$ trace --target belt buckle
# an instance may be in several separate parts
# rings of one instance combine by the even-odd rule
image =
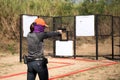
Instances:
[[[37,58],[34,60],[43,60],[43,58]]]

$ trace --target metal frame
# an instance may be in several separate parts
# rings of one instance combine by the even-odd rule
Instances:
[[[56,16],[58,17],[53,17],[53,28],[54,32],[57,28],[56,27],[56,23],[55,25],[56,21],[55,19],[57,19],[55,18],[59,19],[60,23],[59,25],[60,27],[58,28],[62,28],[62,22],[63,24],[62,19],[62,17],[73,17],[75,20],[75,17],[73,16]],[[67,57],[72,57],[76,58],[75,49],[76,51],[75,43],[75,39],[71,41],[73,41],[73,56],[69,56]],[[58,57],[56,54],[56,48],[55,50],[56,44],[56,40],[53,41],[54,45],[53,49],[54,53],[53,51],[54,55],[54,57]],[[60,38],[60,41],[68,41],[69,40],[68,35],[68,31],[66,32],[67,36],[67,40],[61,40]],[[74,26],[75,26],[75,22],[74,21]],[[75,31],[75,27],[74,28],[74,33]],[[63,57],[65,56],[60,56]],[[75,38],[75,35],[74,36]]]
[[[117,16],[107,15],[95,15],[95,30],[96,44],[96,60],[98,60],[99,56],[99,51],[98,50],[99,48],[98,41],[99,43],[98,38],[100,36],[102,36],[98,34],[98,17],[101,16],[110,16],[112,20],[111,27],[111,31],[112,29],[111,33],[112,34],[108,36],[111,36],[112,43],[111,47],[112,45],[112,58],[114,61],[114,36],[115,38],[114,33],[114,29],[113,18]],[[75,21],[76,23],[76,16],[58,16],[56,17],[50,17],[52,18],[53,18],[53,31],[57,30],[56,29],[55,18],[60,18],[60,26],[62,26],[62,17],[73,17],[74,19],[74,38],[73,42],[74,54],[72,57],[76,58],[77,57],[76,52],[76,34],[75,36],[76,32],[76,28],[75,25],[76,27]],[[22,16],[24,15],[35,16],[39,16],[37,15],[32,15],[26,14],[21,14],[20,17],[20,55],[19,58],[21,63],[22,61],[22,45],[23,31],[23,26],[22,28],[23,25],[22,20]],[[55,50],[55,41],[54,39],[53,44],[54,44],[53,49],[54,55],[53,53],[54,58],[56,56],[55,53],[56,53]],[[49,17],[51,16],[41,16],[44,17]],[[120,30],[119,33],[118,37],[120,37]],[[119,41],[119,46],[120,44],[120,39]],[[118,17],[119,19],[120,21],[120,17]],[[120,53],[120,49],[119,47],[119,51]]]
[[[111,15],[96,15],[96,16],[95,20],[96,18],[95,22],[95,26],[96,36],[95,34],[96,38],[96,60],[98,60],[99,54],[99,50],[98,52],[99,47],[98,42],[99,44],[98,37],[101,36],[111,36],[112,43],[111,47],[112,45],[112,60],[114,57],[114,51],[113,44],[114,46],[113,39],[113,16]],[[100,17],[101,16],[107,16],[111,17],[112,21],[111,26],[111,35],[99,35],[98,32],[98,17]]]

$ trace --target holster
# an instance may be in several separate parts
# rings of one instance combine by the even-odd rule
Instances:
[[[23,57],[24,60],[24,64],[27,64],[28,63],[27,56],[25,54]]]
[[[43,61],[46,65],[48,63],[48,59],[46,58],[44,58]]]

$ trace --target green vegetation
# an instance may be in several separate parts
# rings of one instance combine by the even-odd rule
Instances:
[[[15,42],[11,47],[10,45],[9,48],[10,51],[11,49],[13,53],[13,51],[12,46],[15,47],[16,47],[17,43],[18,45],[19,39],[19,34],[20,18],[20,14],[29,14],[33,15],[50,16],[72,16],[77,15],[94,14],[104,14],[116,16],[120,16],[120,0],[98,0],[100,1],[92,0],[84,0],[84,2],[76,3],[74,3],[74,0],[0,0],[0,33],[0,40],[1,38],[0,46],[1,50],[9,44],[8,42],[11,40]],[[18,47],[17,49],[19,49]],[[110,2],[107,2],[108,1]]]

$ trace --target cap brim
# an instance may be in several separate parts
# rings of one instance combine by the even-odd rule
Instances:
[[[48,28],[49,27],[46,23],[45,27]]]

